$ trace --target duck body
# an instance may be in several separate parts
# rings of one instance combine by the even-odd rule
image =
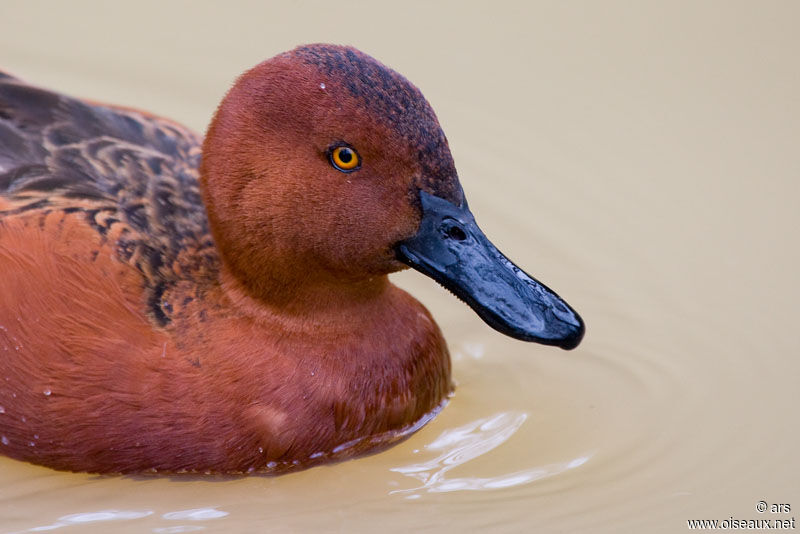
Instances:
[[[183,280],[164,293],[158,305],[172,309],[168,324],[158,329],[142,311],[146,305],[141,296],[148,291],[137,268],[119,262],[112,246],[83,228],[84,220],[66,217],[44,225],[5,225],[5,231],[18,234],[2,244],[25,247],[29,255],[22,259],[1,255],[4,283],[0,336],[3,420],[0,427],[5,455],[61,469],[96,472],[184,471],[236,473],[258,471],[280,472],[378,449],[402,438],[413,424],[434,414],[451,389],[446,345],[427,311],[407,294],[387,283],[379,298],[337,312],[335,321],[281,317],[271,314],[248,313],[248,302],[237,303],[220,287],[199,288]],[[77,251],[70,245],[76,238],[94,247]]]
[[[241,77],[220,106],[204,141],[176,123],[141,112],[83,101],[28,85],[8,75],[0,75],[0,454],[58,469],[97,472],[160,472],[279,473],[378,450],[400,440],[435,415],[452,391],[448,350],[439,328],[421,303],[389,282],[387,274],[410,265],[446,283],[435,262],[423,263],[425,252],[416,241],[426,220],[426,196],[467,209],[446,142],[434,114],[418,90],[398,74],[356,50],[328,45],[309,45],[267,60]],[[560,332],[542,342],[575,346],[584,328],[579,318],[580,334]],[[503,324],[508,320],[493,311],[483,318]]]

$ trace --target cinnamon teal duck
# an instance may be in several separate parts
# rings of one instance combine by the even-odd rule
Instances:
[[[444,134],[428,101],[403,77],[357,49],[329,45],[309,45],[278,55],[243,73],[219,105],[204,140],[179,124],[144,112],[85,101],[38,88],[6,74],[0,75],[0,454],[58,469],[104,473],[157,472],[280,473],[378,450],[402,439],[436,414],[452,391],[449,352],[439,328],[424,306],[389,281],[386,275],[410,266],[444,285],[495,329],[514,338],[572,349],[583,338],[583,320],[561,299],[502,255],[479,229],[469,209]]]

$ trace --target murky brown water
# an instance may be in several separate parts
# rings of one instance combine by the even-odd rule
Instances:
[[[573,353],[504,339],[432,282],[413,272],[395,278],[431,307],[452,347],[457,394],[443,413],[409,440],[383,454],[279,478],[212,479],[109,477],[60,473],[0,457],[0,532],[207,532],[400,531],[683,532],[689,519],[790,519],[800,511],[798,399],[800,352],[797,329],[800,200],[800,5],[790,2],[629,3],[461,4],[392,3],[380,8],[347,1],[300,3],[269,7],[230,2],[203,7],[190,3],[137,2],[124,8],[114,4],[5,2],[0,9],[0,66],[38,83],[86,97],[149,109],[201,129],[234,76],[257,61],[306,41],[352,43],[406,74],[431,100],[447,133],[474,214],[499,247],[565,297],[588,321],[585,343]],[[790,513],[757,512],[760,501],[791,504]]]

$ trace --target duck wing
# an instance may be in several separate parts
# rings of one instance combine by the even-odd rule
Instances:
[[[91,103],[32,86],[0,71],[0,219],[13,216],[44,217],[56,210],[78,214],[103,237],[113,225],[124,225],[113,234],[118,237],[113,249],[120,260],[131,264],[142,273],[152,306],[152,315],[162,326],[170,320],[158,304],[162,293],[183,278],[216,271],[218,262],[199,188],[198,173],[201,151],[201,137],[176,123],[138,111]]]

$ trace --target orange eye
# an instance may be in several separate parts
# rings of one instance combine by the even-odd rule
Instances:
[[[360,167],[360,159],[357,153],[353,148],[346,146],[336,146],[330,153],[330,161],[335,168],[343,172],[352,172]]]

